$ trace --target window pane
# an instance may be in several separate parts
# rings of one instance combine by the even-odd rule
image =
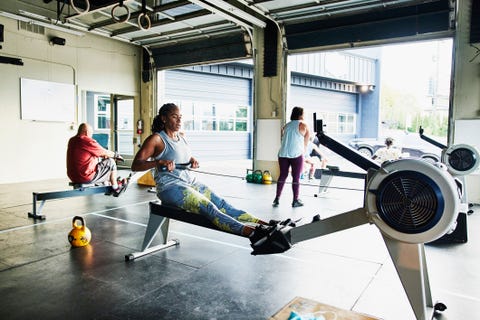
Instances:
[[[243,106],[239,107],[238,107],[236,111],[236,117],[239,118],[247,118],[248,114],[248,110],[247,107]]]
[[[220,130],[223,131],[233,131],[234,127],[234,124],[233,119],[229,119],[231,120],[220,120]]]
[[[194,115],[194,108],[192,103],[187,103],[183,102],[185,103],[181,104],[180,110],[182,114],[183,117],[190,117]]]
[[[247,121],[238,121],[238,119],[235,125],[235,131],[241,131],[246,132],[247,130]]]
[[[200,116],[214,116],[215,114],[215,107],[211,105],[196,105],[195,108],[195,114],[199,115]]]
[[[229,106],[224,106],[220,107],[217,107],[216,110],[216,115],[223,118],[233,118],[235,115],[235,111],[233,107]]]
[[[205,119],[203,120],[202,121],[202,127],[201,129],[205,131],[216,131],[216,121],[214,120],[209,119]]]
[[[97,104],[97,111],[102,112],[109,112],[110,108],[110,99],[109,97],[101,96],[96,96],[98,97]]]
[[[194,130],[194,121],[192,120],[185,120],[187,121],[183,121],[183,129],[186,130]]]
[[[105,115],[98,115],[97,120],[97,125],[98,129],[109,129],[110,127],[110,118]]]

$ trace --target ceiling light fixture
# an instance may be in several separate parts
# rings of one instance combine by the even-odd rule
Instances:
[[[247,29],[252,29],[252,25],[250,25],[244,22],[229,14],[228,14],[221,10],[202,1],[198,0],[189,0],[190,2],[210,11],[213,13],[218,15],[234,23]]]
[[[261,28],[265,28],[266,27],[266,23],[265,22],[246,12],[224,1],[218,0],[204,0],[207,2],[217,7],[226,11],[239,18],[249,22],[256,26]]]

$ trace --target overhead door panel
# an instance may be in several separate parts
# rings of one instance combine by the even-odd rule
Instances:
[[[303,107],[305,112],[305,120],[313,129],[313,114],[316,113],[318,119],[323,119],[328,133],[343,141],[347,141],[355,136],[356,130],[355,120],[357,116],[357,95],[352,93],[339,92],[327,90],[297,86],[291,86],[290,101],[287,112],[287,119],[290,115],[291,109],[295,106]]]
[[[209,101],[213,103],[224,103],[244,105],[250,105],[250,81],[245,79],[216,75],[196,73],[194,72],[172,70],[165,73],[165,86],[168,97],[178,100],[205,101]]]
[[[445,32],[452,31],[451,22],[452,9],[448,0],[438,0],[400,8],[394,8],[378,11],[326,19],[286,25],[285,30],[289,50],[304,50],[310,48],[317,48],[329,46],[344,45],[352,46],[357,43],[387,40],[392,38],[413,37],[420,37],[437,33],[445,34]]]
[[[201,103],[209,105],[213,105],[217,108],[236,106],[251,106],[251,80],[248,79],[209,74],[175,70],[170,70],[165,72],[165,102],[185,102],[191,104],[196,104]],[[200,161],[213,160],[244,159],[251,159],[251,135],[250,130],[244,131],[226,131],[218,130],[214,131],[200,130],[186,131],[187,138],[194,154]]]
[[[155,67],[160,70],[163,69],[189,65],[213,63],[215,62],[239,59],[243,59],[251,56],[251,46],[248,37],[240,32],[230,35],[206,38],[199,36],[199,38],[190,42],[182,44],[175,44],[152,49],[152,57],[155,63]]]
[[[356,95],[347,93],[324,90],[298,86],[291,86],[290,101],[291,107],[296,106],[300,106],[313,112],[339,112],[356,113]]]

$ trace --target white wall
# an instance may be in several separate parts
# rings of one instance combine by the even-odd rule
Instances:
[[[68,139],[75,134],[79,123],[84,121],[82,109],[82,91],[86,90],[135,96],[137,99],[140,95],[140,73],[141,49],[135,46],[96,35],[77,36],[58,31],[46,29],[45,36],[18,29],[16,20],[0,17],[0,23],[5,27],[3,47],[0,51],[1,56],[20,58],[24,63],[23,67],[0,63],[0,143],[2,150],[0,158],[0,183],[8,183],[57,178],[66,178],[65,156]],[[76,106],[77,114],[75,123],[47,122],[20,120],[20,81],[21,77],[46,81],[76,84]],[[50,45],[48,41],[53,35],[66,39],[66,46]]]
[[[470,18],[471,4],[473,0],[467,1],[458,1],[459,9],[457,31],[457,36],[455,40],[455,45],[456,49],[455,56],[455,78],[453,102],[453,116],[454,120],[465,119],[480,119],[480,56],[477,56],[472,62],[472,58],[477,54],[477,50],[469,44],[470,32]],[[468,201],[472,203],[480,203],[480,171],[477,171],[467,177],[467,191]],[[455,138],[453,144],[465,143],[472,137],[463,137],[453,131],[451,136]],[[469,133],[477,138],[480,134],[480,128],[477,128],[476,132]],[[477,48],[480,44],[476,44]]]

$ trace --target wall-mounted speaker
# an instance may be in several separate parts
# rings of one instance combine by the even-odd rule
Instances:
[[[277,75],[278,51],[278,29],[275,23],[269,20],[268,19],[266,27],[264,30],[264,68],[263,77],[272,77]]]
[[[51,45],[59,45],[64,46],[66,44],[66,40],[64,38],[56,37],[52,37],[49,42],[50,42]]]
[[[476,43],[480,43],[480,1],[474,1],[476,0],[472,1],[471,15],[470,28],[470,42],[471,44]]]
[[[151,55],[149,51],[144,48],[142,50],[142,80],[145,84],[153,79],[153,68]]]

